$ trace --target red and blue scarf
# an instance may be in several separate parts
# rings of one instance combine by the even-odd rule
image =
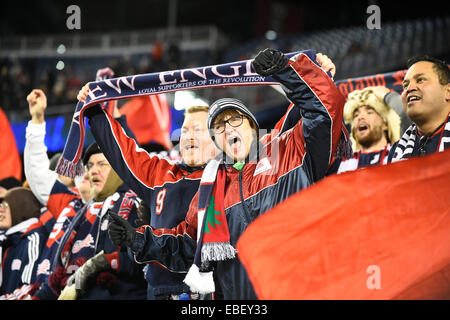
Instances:
[[[230,243],[230,237],[228,225],[225,213],[224,199],[226,176],[224,168],[220,166],[220,162],[216,160],[210,160],[203,172],[198,193],[198,203],[197,248],[194,258],[194,262],[184,280],[189,286],[192,292],[198,292],[204,294],[211,293],[215,291],[212,271],[207,272],[210,261],[221,261],[235,258],[236,254],[236,250]]]

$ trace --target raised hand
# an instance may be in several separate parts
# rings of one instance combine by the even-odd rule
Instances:
[[[43,123],[45,119],[44,116],[45,110],[47,106],[47,98],[44,92],[40,89],[33,89],[29,95],[27,97],[27,101],[29,105],[29,112],[31,116],[31,119],[32,123],[39,124]]]

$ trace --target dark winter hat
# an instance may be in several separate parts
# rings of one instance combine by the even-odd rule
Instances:
[[[54,154],[50,160],[49,169],[53,171],[55,171],[57,164],[62,154],[63,153],[57,153],[55,154]]]
[[[82,158],[83,164],[86,165],[89,160],[89,159],[91,156],[91,155],[99,153],[103,153],[96,142],[94,142],[91,144],[85,149],[84,154]]]
[[[22,186],[22,184],[19,180],[14,177],[8,177],[1,180],[0,181],[0,187],[2,187],[8,190],[13,188]]]
[[[208,112],[208,127],[211,137],[213,137],[213,134],[211,130],[215,119],[216,119],[219,114],[228,109],[236,109],[245,115],[255,123],[257,129],[259,129],[259,125],[255,117],[245,105],[240,100],[233,98],[222,98],[212,103],[210,108]]]
[[[8,190],[3,199],[7,202],[10,208],[11,214],[12,226],[29,219],[34,217],[39,219],[41,205],[34,195],[31,190],[21,187],[18,187]]]

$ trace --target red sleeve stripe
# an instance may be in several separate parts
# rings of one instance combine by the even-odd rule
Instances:
[[[145,225],[141,227],[136,229],[137,232],[144,234],[146,229],[150,228],[150,230],[149,230],[153,235],[157,237],[166,236],[174,236],[174,237],[187,235],[193,239],[197,238],[196,237],[196,230],[191,227],[184,221],[183,221],[175,227],[171,229],[167,228],[155,228],[148,225]]]
[[[332,132],[329,155],[329,162],[331,161],[331,157],[335,150],[339,141],[340,132],[343,114],[344,98],[335,85],[331,78],[327,75],[325,71],[315,64],[307,55],[302,53],[297,59],[290,64],[293,69],[310,89],[325,108],[332,122],[330,130]],[[339,101],[339,103],[332,104],[337,101]]]
[[[176,164],[176,163],[157,155],[151,156],[143,149],[138,146],[133,138],[128,137],[118,122],[111,118],[112,117],[103,110],[108,121],[113,136],[122,158],[129,171],[139,183],[148,188],[153,189],[157,187],[162,186],[167,183],[174,183],[183,178],[184,174],[179,170],[175,170],[175,175],[172,169]]]

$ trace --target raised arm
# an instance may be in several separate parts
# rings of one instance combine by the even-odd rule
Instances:
[[[27,97],[31,119],[26,129],[26,142],[24,152],[24,163],[25,175],[32,191],[38,200],[44,205],[48,205],[49,199],[53,189],[64,190],[61,194],[66,194],[57,198],[61,201],[51,201],[56,205],[48,208],[56,214],[71,200],[77,196],[70,191],[66,185],[73,183],[69,178],[64,177],[66,183],[59,182],[57,173],[49,169],[49,160],[47,154],[47,148],[44,142],[46,132],[45,119],[45,110],[47,106],[47,99],[44,92],[39,89],[34,89]]]
[[[289,61],[285,58],[270,59],[270,54],[280,56],[279,52],[267,49],[255,58],[255,70],[262,75],[270,75],[280,83],[287,96],[300,110],[301,118],[294,128],[295,133],[292,143],[296,144],[301,152],[306,152],[305,160],[311,170],[315,182],[325,176],[332,157],[337,147],[341,135],[344,99],[328,74],[320,67],[315,59],[304,53],[292,57]],[[269,58],[261,59],[265,56]]]

